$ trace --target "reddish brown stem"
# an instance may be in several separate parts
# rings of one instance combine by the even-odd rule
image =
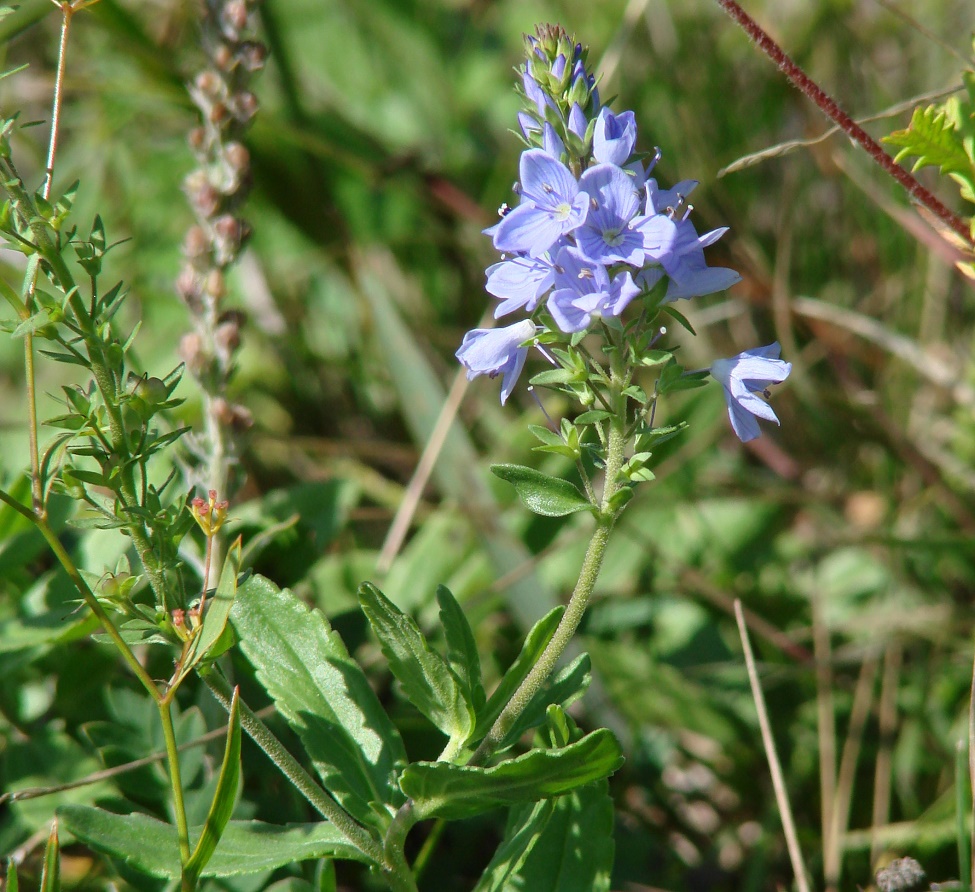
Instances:
[[[794,85],[817,105],[823,113],[864,149],[884,170],[902,185],[913,199],[927,208],[963,239],[968,245],[973,243],[969,227],[963,219],[945,206],[907,171],[895,163],[891,156],[847,114],[841,109],[834,99],[822,90],[741,7],[735,0],[716,0],[719,4],[775,63]]]

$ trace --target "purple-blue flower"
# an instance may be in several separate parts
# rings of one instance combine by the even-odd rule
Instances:
[[[541,297],[554,285],[554,272],[551,262],[546,258],[514,257],[488,267],[486,289],[489,293],[502,300],[493,314],[497,318],[524,307],[528,313],[534,312]]]
[[[621,167],[625,165],[633,152],[637,137],[637,132],[634,111],[625,111],[615,116],[608,107],[603,107],[597,117],[593,137],[593,155],[597,163],[611,163]]]
[[[617,165],[607,163],[592,167],[585,171],[579,180],[579,188],[590,197],[590,207],[585,223],[574,233],[578,246],[591,261],[604,263],[623,262],[640,267],[644,261],[644,241],[643,234],[630,228],[630,224],[640,208],[639,196],[631,177]]]
[[[634,283],[630,272],[617,274],[611,282],[606,268],[602,264],[594,263],[576,248],[564,247],[558,253],[555,260],[555,290],[548,300],[547,307],[556,323],[563,332],[570,333],[585,330],[590,324],[594,316],[619,316],[630,302],[640,293],[640,288]]]
[[[734,357],[715,361],[710,368],[712,376],[722,384],[732,426],[736,434],[743,443],[759,437],[761,432],[756,417],[779,423],[777,416],[769,404],[761,397],[770,385],[784,381],[791,372],[792,364],[779,359],[780,345],[776,342],[769,345],[743,352]]]
[[[666,299],[672,300],[709,294],[729,288],[741,280],[741,276],[733,269],[707,266],[703,249],[716,241],[727,231],[726,227],[713,230],[699,237],[691,221],[685,218],[676,222],[676,239],[670,254],[661,262],[670,278]]]
[[[577,182],[567,167],[541,149],[530,149],[523,152],[520,162],[520,176],[522,203],[503,218],[493,232],[495,247],[501,251],[527,254],[532,257],[538,257],[550,249],[561,236],[572,231],[585,221],[588,210],[588,195],[580,192]]]
[[[536,326],[528,319],[499,329],[473,329],[466,334],[460,347],[456,352],[456,357],[467,370],[467,379],[471,380],[480,375],[485,374],[492,378],[502,375],[501,404],[506,402],[524,366],[529,348],[521,345],[532,338],[536,332]]]

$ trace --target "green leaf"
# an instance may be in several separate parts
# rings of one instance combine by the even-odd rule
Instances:
[[[599,423],[614,416],[606,410],[598,409],[596,410],[589,410],[580,414],[574,419],[576,424],[581,424],[585,425]]]
[[[512,745],[529,729],[540,725],[545,719],[548,708],[553,704],[566,707],[581,697],[591,683],[591,661],[588,654],[582,653],[559,673],[556,677],[536,693],[499,744],[500,751]]]
[[[473,892],[510,892],[515,889],[525,889],[534,892],[609,892],[614,853],[612,801],[608,794],[608,783],[600,781],[558,798],[512,808],[504,838]]]
[[[470,738],[470,742],[478,742],[486,735],[506,705],[538,659],[551,639],[564,613],[565,607],[555,607],[532,627],[519,654],[478,716],[474,732]]]
[[[302,742],[324,784],[342,806],[361,822],[385,830],[403,799],[392,778],[399,764],[407,761],[400,735],[386,714],[360,667],[351,659],[341,639],[318,610],[309,610],[291,591],[279,589],[268,580],[255,574],[239,586],[230,617],[240,640],[240,647],[256,670],[257,676]]]
[[[486,697],[482,682],[480,660],[473,631],[460,605],[450,590],[442,585],[437,588],[437,598],[441,623],[444,629],[448,649],[447,659],[461,683],[468,700],[475,714],[485,705]]]
[[[565,384],[581,381],[582,379],[578,370],[572,369],[552,369],[535,374],[530,380],[530,384],[537,386],[547,386]]]
[[[897,131],[882,139],[886,143],[901,147],[894,160],[899,162],[906,157],[918,156],[913,168],[914,172],[925,166],[937,166],[942,174],[971,172],[972,164],[965,152],[962,142],[943,107],[933,105],[924,109],[916,108],[913,113],[909,128]]]
[[[691,324],[683,314],[670,305],[665,305],[660,310],[673,318],[686,330],[691,334],[696,336],[696,332]]]
[[[380,590],[370,583],[364,583],[359,587],[358,595],[361,606],[380,643],[393,674],[399,681],[408,700],[455,744],[464,743],[474,724],[473,711],[462,691],[459,680],[443,657],[431,648],[414,620],[396,607]]]
[[[529,467],[509,464],[497,464],[490,467],[492,473],[514,486],[522,502],[532,511],[543,516],[557,517],[592,508],[591,504],[575,486],[566,480],[549,476]]]
[[[419,762],[409,765],[401,775],[400,786],[404,793],[414,801],[416,814],[420,820],[428,818],[462,819],[499,807],[562,795],[580,786],[602,779],[617,770],[623,760],[620,747],[612,733],[606,729],[599,729],[566,748],[554,750],[538,749],[490,768],[460,766],[442,762]]]
[[[60,852],[57,825],[56,821],[51,829],[45,849],[44,862],[40,885],[40,892],[60,892],[61,885],[60,880]]]
[[[207,600],[204,611],[202,627],[195,637],[182,667],[178,682],[206,657],[208,653],[223,634],[228,621],[237,591],[242,545],[242,541],[239,537],[228,549],[222,570],[218,587],[212,596]]]
[[[253,821],[231,821],[227,826],[211,859],[202,872],[203,877],[225,877],[271,870],[302,860],[328,858],[366,861],[365,857],[328,822],[276,825]],[[64,827],[85,844],[126,863],[140,872],[159,878],[172,880],[180,878],[179,844],[175,827],[143,814],[119,815],[98,808],[82,806],[66,806],[57,812]],[[191,833],[199,833],[201,828],[192,828]]]
[[[239,711],[239,689],[235,688],[230,710],[225,751],[217,786],[204,827],[191,857],[184,867],[184,876],[198,878],[213,855],[234,810],[241,771],[240,749],[241,745],[241,733]],[[239,555],[239,540],[237,546]]]
[[[566,444],[561,435],[561,434],[553,431],[547,427],[532,424],[528,426],[529,431],[538,439],[543,443],[547,445],[556,445],[561,446]]]
[[[11,336],[18,339],[29,333],[36,333],[41,329],[51,324],[51,319],[49,315],[44,309],[24,319],[13,331]]]

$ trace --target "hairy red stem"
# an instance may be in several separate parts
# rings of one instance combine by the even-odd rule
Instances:
[[[963,218],[953,212],[942,203],[914,177],[892,159],[877,142],[840,108],[836,101],[808,76],[756,22],[749,16],[735,0],[717,0],[718,4],[734,19],[798,89],[811,99],[823,112],[852,139],[867,151],[874,161],[902,185],[913,199],[927,208],[969,244],[973,244],[971,232]]]

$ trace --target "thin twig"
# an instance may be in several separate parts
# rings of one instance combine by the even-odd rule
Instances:
[[[875,762],[874,783],[874,795],[871,826],[875,830],[888,824],[890,807],[893,737],[896,728],[897,714],[897,703],[896,699],[902,655],[902,648],[895,639],[889,646],[885,655],[880,697],[878,721],[879,729],[879,747]],[[871,843],[871,863],[875,865],[881,852],[881,840],[875,836]]]
[[[388,572],[406,537],[425,489],[458,411],[459,407],[467,388],[467,380],[463,371],[459,370],[456,374],[415,470],[396,512],[377,561],[376,572],[382,574]]]
[[[838,843],[836,836],[831,832],[832,818],[836,810],[836,739],[835,706],[833,694],[832,656],[829,630],[823,620],[819,594],[815,593],[811,600],[813,640],[814,646],[817,713],[817,731],[819,755],[821,827],[824,865],[835,863],[833,849]]]
[[[43,787],[33,787],[0,795],[0,806],[8,803],[37,798],[95,784],[158,762],[164,761],[167,757],[166,750],[161,750],[145,757],[91,773],[82,778],[62,784]],[[219,727],[195,739],[178,746],[177,750],[181,752],[204,745],[225,736],[228,731],[228,727]],[[275,707],[271,705],[255,713],[258,717],[265,718],[275,713]]]
[[[972,244],[972,236],[969,227],[962,218],[950,210],[905,169],[896,164],[891,156],[845,112],[840,108],[836,101],[805,73],[759,25],[749,16],[735,0],[717,0],[718,4],[734,19],[800,91],[808,97],[853,140],[861,146],[879,166],[902,185],[912,198],[927,208],[963,239],[966,244]]]
[[[736,599],[734,603],[735,614],[745,658],[746,667],[759,721],[762,738],[769,766],[774,791],[782,822],[789,855],[799,892],[810,892],[810,887],[797,836],[791,808],[773,738],[763,694],[760,685],[740,601]]]
[[[872,695],[878,664],[876,657],[870,656],[863,663],[855,690],[849,726],[841,758],[833,811],[831,818],[828,849],[830,860],[824,863],[824,871],[827,889],[838,889],[843,857],[842,837],[847,830],[855,776],[865,726],[872,700]]]

